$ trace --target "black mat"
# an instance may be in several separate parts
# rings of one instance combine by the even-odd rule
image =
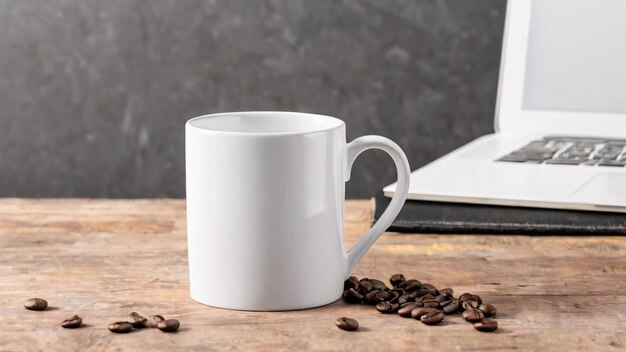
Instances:
[[[562,234],[621,235],[626,234],[626,214],[602,212],[595,212],[499,206],[407,200],[402,210],[388,231],[419,233],[456,233],[507,234],[520,234],[557,235]],[[385,197],[381,191],[376,197],[376,206],[373,221],[377,219],[390,202],[390,198]]]

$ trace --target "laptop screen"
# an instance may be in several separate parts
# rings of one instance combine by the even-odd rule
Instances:
[[[534,1],[531,12],[524,83],[523,108],[530,110],[582,111],[592,112],[626,113],[626,0],[541,0]]]

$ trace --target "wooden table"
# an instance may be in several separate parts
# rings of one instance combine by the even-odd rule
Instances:
[[[387,234],[378,241],[355,270],[354,275],[385,279],[397,272],[443,287],[452,287],[458,295],[467,291],[478,294],[498,307],[499,330],[494,333],[478,333],[459,316],[448,316],[440,326],[427,326],[415,320],[380,314],[371,306],[346,304],[340,301],[322,308],[300,311],[265,313],[222,310],[201,305],[189,299],[184,200],[44,200],[2,199],[0,206],[0,350],[185,350],[359,350],[552,350],[559,351],[586,350],[609,351],[626,349],[626,237],[585,236],[565,237]],[[145,315],[160,314],[181,320],[181,330],[169,334],[153,329],[138,330],[125,335],[112,334],[106,329],[109,322],[124,320],[131,310]],[[346,245],[351,244],[368,228],[372,203],[368,201],[348,201],[346,207]],[[333,323],[340,316],[353,317],[361,323],[360,331],[352,333],[338,330]],[[47,298],[51,307],[43,312],[27,311],[22,302],[29,297]],[[75,314],[82,316],[87,326],[76,330],[61,329],[58,322]]]

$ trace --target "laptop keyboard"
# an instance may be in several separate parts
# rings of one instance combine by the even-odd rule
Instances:
[[[626,140],[591,139],[584,138],[546,137],[544,139],[533,141],[519,149],[497,160],[499,161],[523,163],[595,166],[622,167],[626,166]]]

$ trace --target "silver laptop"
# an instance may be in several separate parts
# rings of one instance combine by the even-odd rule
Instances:
[[[495,133],[480,138],[412,173],[409,199],[569,209],[626,212],[626,0],[508,0],[495,122]],[[389,185],[383,189],[387,196],[393,195],[396,185]]]

